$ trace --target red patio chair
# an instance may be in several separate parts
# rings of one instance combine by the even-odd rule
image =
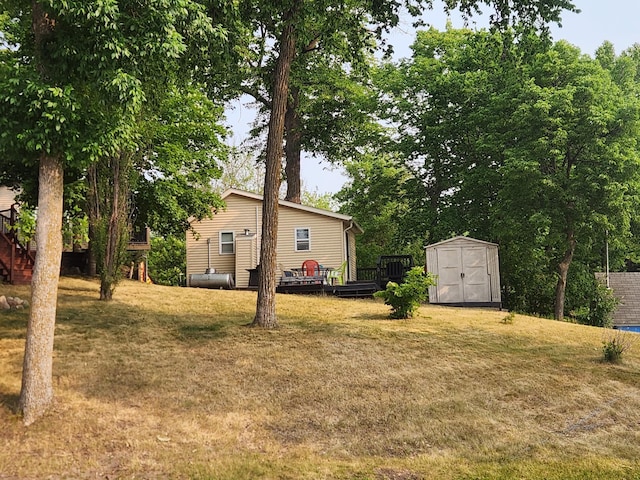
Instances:
[[[318,262],[314,260],[305,260],[302,265],[302,272],[304,276],[313,276],[320,275],[320,267]]]

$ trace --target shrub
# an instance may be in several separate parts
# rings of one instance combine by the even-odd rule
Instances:
[[[515,311],[510,311],[501,321],[501,323],[506,324],[513,324],[515,319]]]
[[[582,307],[576,310],[575,315],[576,321],[581,324],[602,327],[606,328],[611,326],[613,313],[619,302],[614,296],[611,290],[602,284],[598,283],[593,290],[591,298],[588,306]]]
[[[148,255],[149,269],[149,274],[154,282],[163,285],[171,285],[176,286],[181,285],[186,267],[186,248],[184,239],[171,236],[165,237],[156,237],[152,238],[152,242],[151,249]]]
[[[28,208],[22,208],[20,211],[15,224],[10,229],[15,231],[21,242],[26,243],[31,241],[35,238],[36,220],[36,211]]]
[[[411,317],[420,304],[428,298],[428,287],[436,284],[435,280],[431,274],[425,274],[422,267],[414,267],[407,273],[403,282],[399,284],[394,282],[388,282],[385,290],[379,291],[374,294],[375,297],[384,299],[384,303],[391,306],[391,312],[390,317],[396,319],[405,319]]]
[[[623,353],[629,350],[632,346],[636,339],[635,334],[622,331],[609,329],[608,332],[603,340],[603,351],[604,361],[611,363],[620,363],[622,360]]]

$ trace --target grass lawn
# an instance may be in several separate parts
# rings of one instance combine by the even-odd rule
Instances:
[[[602,363],[602,329],[516,315],[512,323],[502,322],[507,312],[423,306],[414,320],[387,320],[389,309],[380,301],[278,295],[279,330],[267,331],[247,327],[254,315],[256,296],[254,292],[163,287],[126,281],[119,286],[111,303],[98,302],[98,283],[82,279],[63,278],[60,285],[54,361],[55,406],[46,417],[26,429],[15,411],[19,395],[27,311],[0,312],[0,479],[78,478],[83,479],[173,478],[206,479],[363,479],[384,480],[451,479],[640,479],[640,342],[626,354],[621,365]],[[0,294],[29,297],[29,287],[0,286]]]

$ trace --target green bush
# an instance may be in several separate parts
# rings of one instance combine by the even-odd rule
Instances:
[[[405,319],[411,317],[420,304],[428,298],[428,287],[436,284],[435,280],[431,274],[425,274],[422,267],[414,267],[407,273],[403,282],[399,284],[394,282],[388,282],[385,290],[379,291],[374,294],[375,297],[384,299],[384,303],[391,306],[391,312],[390,317],[396,319]]]
[[[514,311],[510,311],[507,316],[504,317],[501,321],[501,323],[506,324],[513,324],[515,319],[515,313]]]
[[[611,363],[621,363],[623,354],[631,348],[636,339],[636,334],[626,332],[619,330],[607,330],[607,334],[603,341],[603,351],[604,361]]]
[[[584,325],[588,325],[602,327],[606,328],[611,326],[613,313],[619,302],[614,296],[611,290],[602,284],[598,283],[593,290],[589,305],[580,308],[575,311],[575,317],[577,322]]]
[[[21,242],[26,243],[31,241],[35,238],[36,222],[36,215],[35,210],[27,208],[22,208],[20,211],[15,224],[10,229],[16,233]]]
[[[152,238],[152,245],[148,255],[149,271],[150,276],[155,283],[163,285],[170,285],[179,286],[183,281],[186,268],[186,251],[185,240],[171,235],[166,237],[156,237]]]

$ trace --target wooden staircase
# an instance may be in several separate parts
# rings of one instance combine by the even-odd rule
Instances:
[[[17,236],[11,227],[16,224],[17,212],[13,206],[8,210],[0,211],[0,280],[3,282],[18,285],[31,283],[34,262],[34,258],[29,249],[21,244]]]

